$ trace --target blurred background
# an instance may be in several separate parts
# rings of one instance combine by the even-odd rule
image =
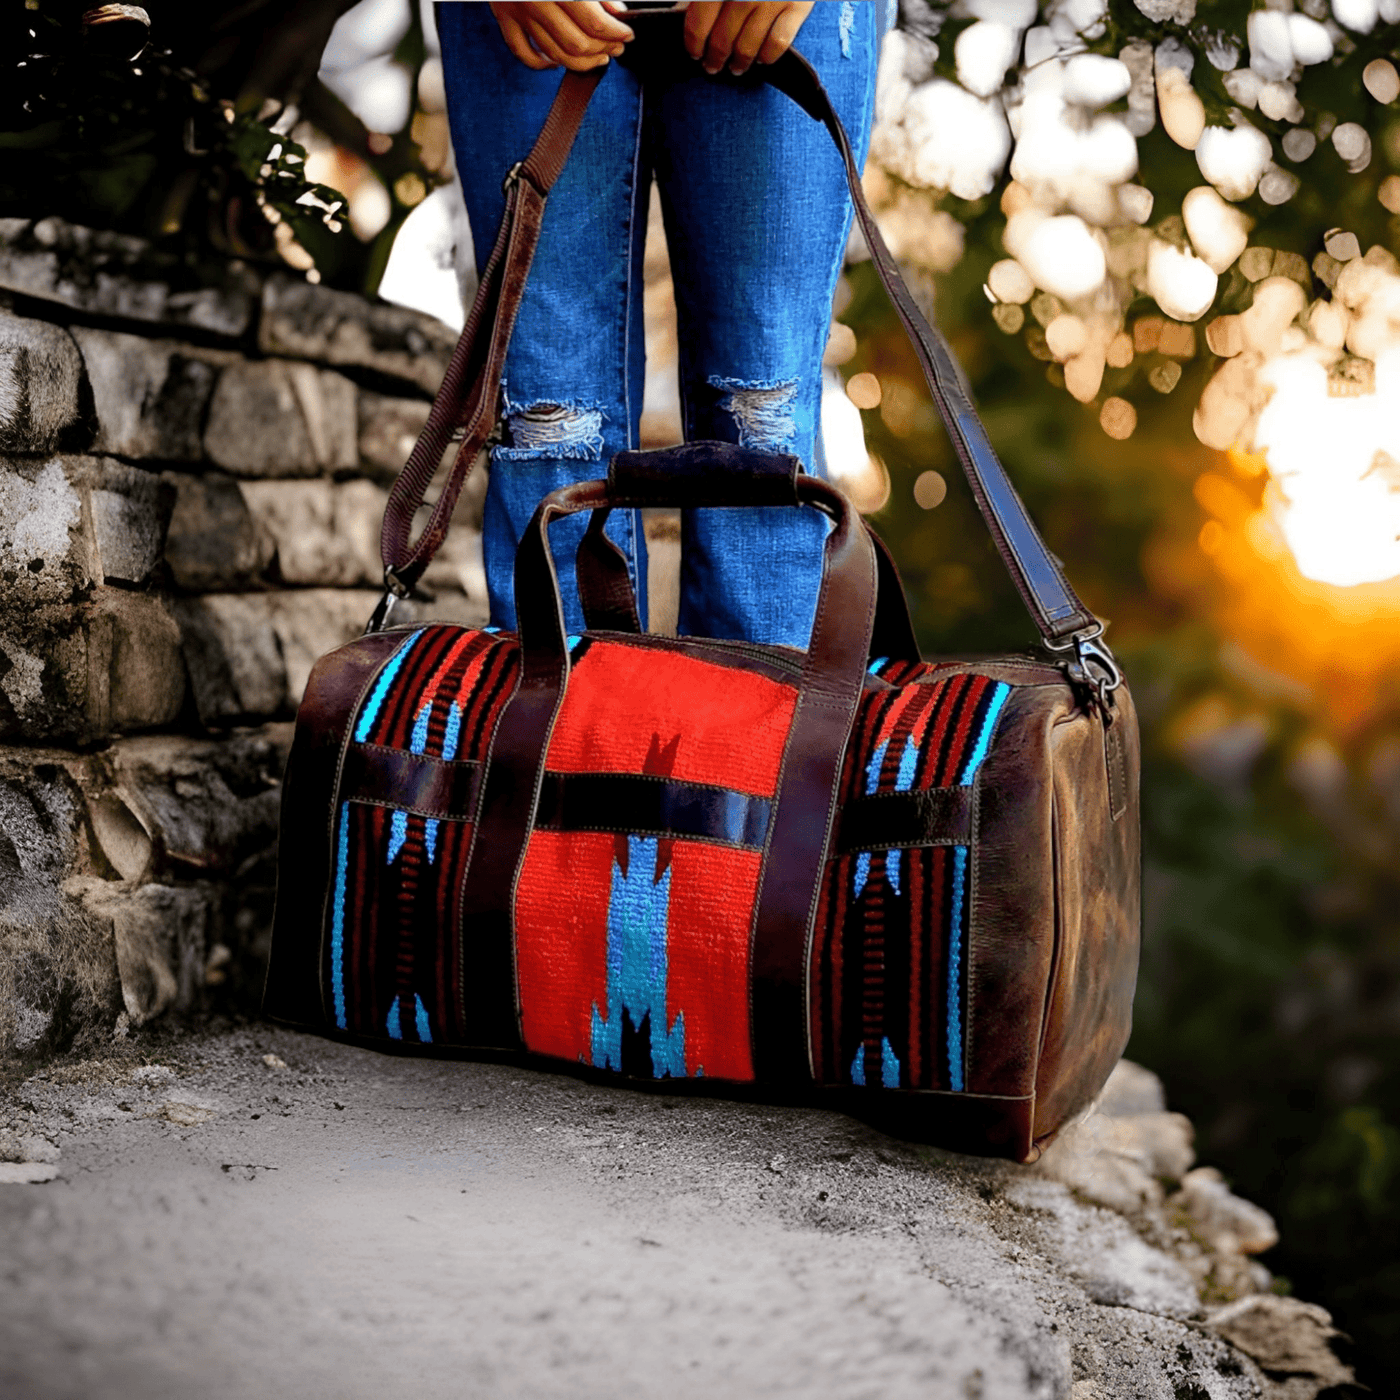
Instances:
[[[1199,1152],[1278,1218],[1283,1242],[1266,1259],[1277,1287],[1325,1304],[1356,1341],[1360,1372],[1383,1391],[1400,1337],[1400,348],[1400,7],[1392,0],[1111,0],[906,0],[884,49],[868,191],[891,245],[964,364],[993,440],[1055,553],[1109,631],[1143,716],[1146,926],[1131,1055],[1164,1077],[1172,1104],[1197,1123]],[[2,0],[0,50],[15,67],[0,100],[0,216],[43,213],[162,239],[190,257],[280,262],[314,279],[420,308],[459,328],[474,286],[472,238],[455,186],[431,7],[412,0],[259,0],[218,8]],[[857,238],[833,306],[824,426],[830,468],[895,549],[927,654],[1024,647],[1035,637],[973,508],[916,365]],[[656,232],[648,252],[646,441],[675,442],[674,338],[664,246]]]

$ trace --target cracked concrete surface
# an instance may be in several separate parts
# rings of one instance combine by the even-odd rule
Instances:
[[[1208,1327],[1191,1268],[1138,1220],[1091,1202],[1051,1174],[904,1145],[833,1112],[626,1089],[514,1064],[391,1057],[270,1027],[256,1026],[171,1039],[155,1047],[114,1046],[112,1059],[51,1067],[11,1092],[0,1153],[35,1170],[0,1187],[0,1392],[17,1400],[161,1400],[165,1397],[370,1400],[398,1390],[419,1397],[791,1396],[868,1400],[1158,1400],[1282,1396],[1286,1391]]]

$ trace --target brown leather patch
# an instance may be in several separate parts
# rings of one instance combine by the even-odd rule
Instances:
[[[370,744],[355,744],[348,749],[342,771],[340,799],[364,802],[406,811],[432,819],[472,819],[480,784],[480,766],[474,762],[454,762]]]
[[[1121,708],[1115,705],[1111,720],[1106,726],[1104,736],[1104,753],[1111,815],[1115,821],[1119,820],[1127,810],[1129,799],[1129,785],[1127,777],[1124,739],[1122,731],[1123,719]]]

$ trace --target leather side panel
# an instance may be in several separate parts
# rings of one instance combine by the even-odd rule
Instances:
[[[407,638],[403,630],[367,635],[322,657],[313,668],[300,709],[283,783],[273,937],[263,1004],[264,1013],[273,1018],[319,1027],[331,1025],[323,1005],[319,974],[325,903],[332,876],[332,845],[338,770],[348,730],[367,687],[381,667]]]
[[[1037,1050],[1054,953],[1055,892],[1051,845],[1052,793],[1050,737],[1057,719],[1074,705],[1069,687],[1061,680],[1057,685],[1017,687],[1006,704],[992,748],[977,778],[968,934],[965,1050],[968,1092],[1020,1096],[1035,1092]]]
[[[1055,728],[1052,734],[1061,940],[1053,990],[1049,1002],[1036,1085],[1035,1137],[1051,1135],[1098,1094],[1128,1040],[1140,945],[1139,748],[1136,715],[1126,685],[1116,692],[1114,725],[1122,742],[1122,765],[1115,764],[1114,787],[1122,780],[1123,792],[1110,794],[1110,772],[1105,760],[1104,730],[1098,718],[1079,715]],[[1113,818],[1113,797],[1123,804],[1121,816]]]

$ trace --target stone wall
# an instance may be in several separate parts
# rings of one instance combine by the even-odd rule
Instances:
[[[0,220],[0,1054],[33,1055],[220,998],[254,1005],[272,903],[278,784],[295,708],[315,658],[360,632],[379,595],[378,532],[387,489],[420,430],[456,336],[434,318],[237,263],[189,266],[136,239],[45,221]],[[465,494],[453,534],[424,579],[423,615],[481,623],[486,610],[477,518],[484,473]]]

